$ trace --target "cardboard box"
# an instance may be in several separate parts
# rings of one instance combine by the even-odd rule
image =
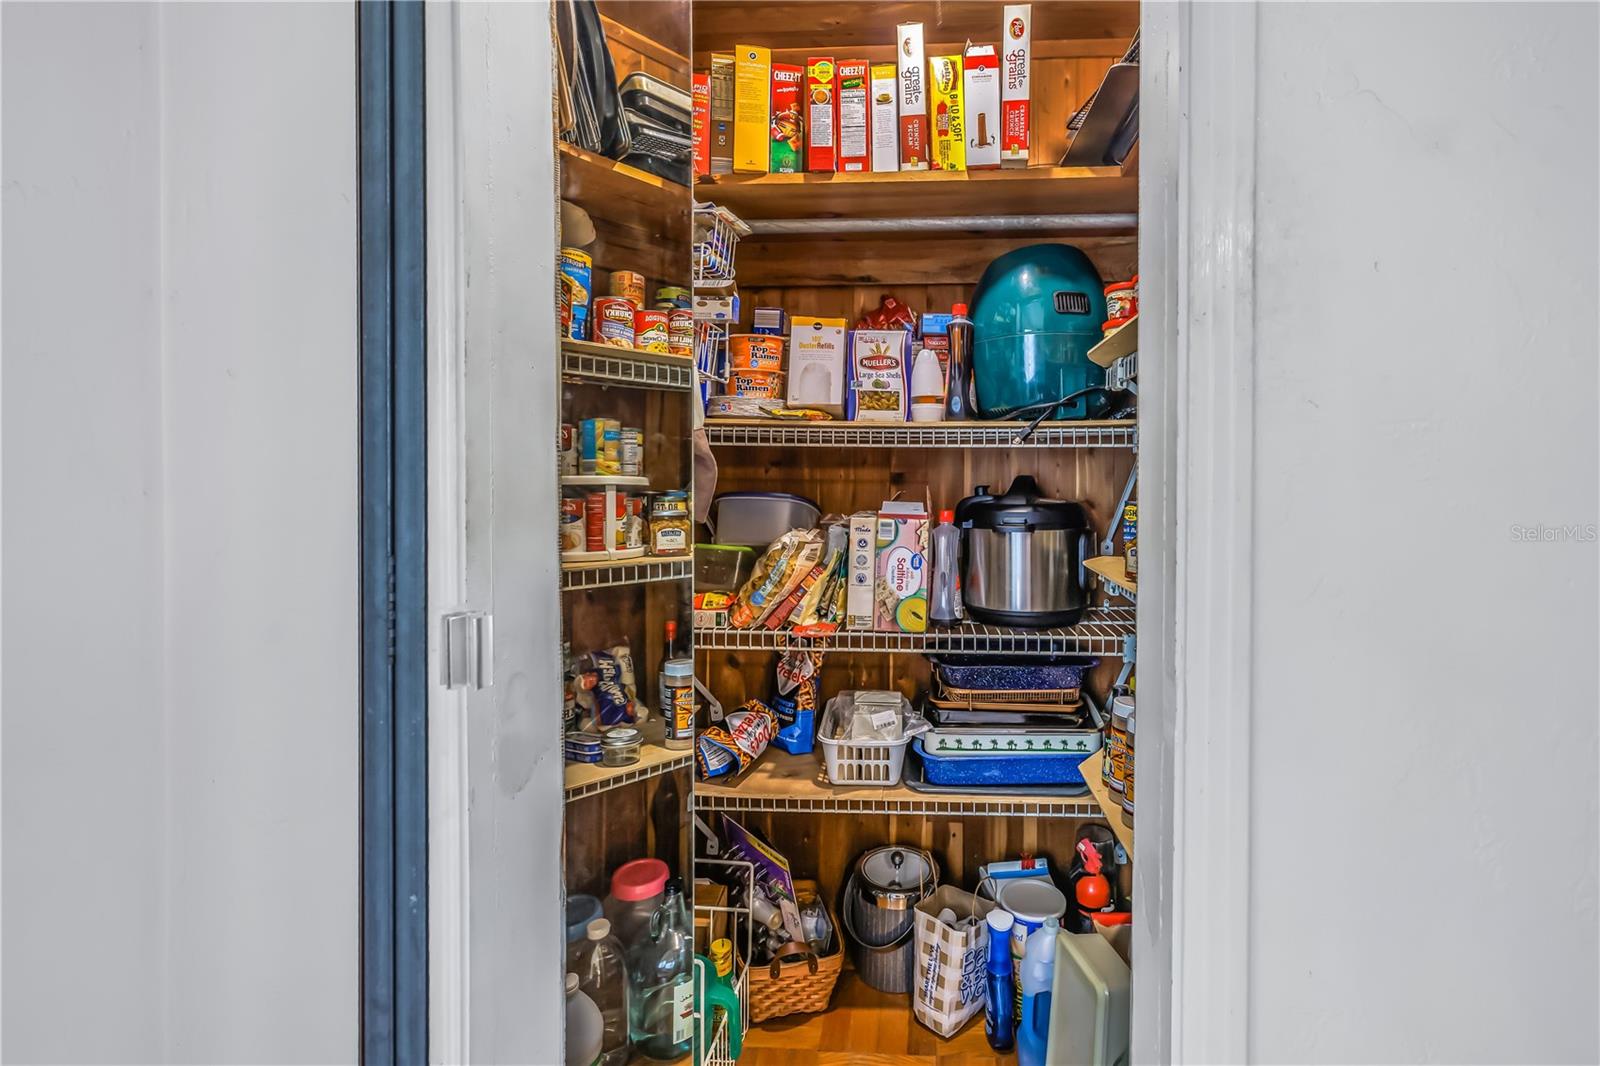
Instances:
[[[940,56],[929,59],[931,94],[932,169],[948,171],[962,171],[966,170],[963,101],[963,62],[961,56]]]
[[[731,174],[733,167],[734,93],[735,60],[731,53],[714,53],[711,58],[710,89],[710,174]]]
[[[871,171],[876,172],[896,172],[899,168],[898,82],[896,64],[871,64],[870,70],[869,91],[871,145]]]
[[[1004,7],[1002,31],[1001,130],[1001,158],[1003,166],[1026,166],[1029,160],[1030,134],[1031,4],[1009,4]]]
[[[905,171],[920,171],[929,169],[930,149],[927,110],[927,74],[922,22],[900,24],[897,28],[897,40],[899,136],[899,169]]]
[[[928,565],[928,515],[924,504],[901,501],[886,501],[878,513],[875,532],[876,576],[874,627],[881,632],[923,633],[926,629],[930,569]]]
[[[734,107],[733,170],[740,173],[768,173],[770,164],[770,49],[751,45],[736,45],[734,76]]]
[[[770,173],[798,173],[802,171],[803,143],[802,95],[805,72],[801,66],[787,64],[771,64],[770,134]]]
[[[1000,62],[994,46],[974,46],[967,48],[963,61],[963,113],[966,147],[966,165],[969,170],[998,168],[1000,164]]]
[[[809,57],[806,62],[804,88],[805,110],[805,170],[809,172],[831,172],[837,170],[839,150],[839,77],[832,57]]]
[[[871,168],[871,151],[869,110],[870,88],[870,64],[863,60],[845,60],[837,66],[837,106],[839,137],[838,169],[845,172],[865,172]]]
[[[786,381],[786,402],[788,406],[817,408],[838,416],[843,414],[844,402],[846,321],[842,318],[818,318],[796,317],[791,320],[789,343],[789,360]]]
[[[849,521],[849,537],[847,551],[847,572],[846,613],[843,628],[850,630],[870,630],[874,628],[875,612],[876,552],[876,536],[877,514],[871,511],[853,513]]]
[[[710,168],[710,73],[697,73],[692,76],[692,135],[694,170],[696,176],[709,175]]]
[[[849,389],[846,416],[855,421],[907,421],[909,409],[908,401],[910,350],[909,335],[904,329],[856,330],[850,334]]]
[[[712,910],[708,908],[729,908],[729,891],[727,886],[697,877],[694,883],[695,903],[693,922],[695,951],[699,954],[708,955],[711,941],[728,937],[728,920],[731,913],[727,910]]]

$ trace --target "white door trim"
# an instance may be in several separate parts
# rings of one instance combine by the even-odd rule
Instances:
[[[1134,1059],[1140,1062],[1242,1063],[1248,1060],[1250,733],[1253,626],[1250,558],[1253,526],[1254,234],[1257,7],[1253,4],[1145,4],[1141,43],[1141,249],[1141,552],[1138,761],[1140,781],[1135,872]]]

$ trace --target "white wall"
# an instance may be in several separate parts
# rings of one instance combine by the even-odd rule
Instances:
[[[1597,134],[1599,130],[1595,5],[1265,5],[1260,8],[1256,223],[1255,653],[1250,895],[1249,1051],[1256,1062],[1596,1062],[1597,943],[1597,545],[1593,542],[1522,543],[1512,527],[1597,523]]]
[[[4,1058],[9,1061],[339,1062],[358,1057],[359,985],[356,98],[354,16],[349,5],[4,5]]]

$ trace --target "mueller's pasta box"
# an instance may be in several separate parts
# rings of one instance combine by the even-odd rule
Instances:
[[[870,112],[870,64],[863,60],[846,60],[838,63],[837,74],[838,125],[839,133],[838,169],[845,172],[865,172],[871,167]]]
[[[839,150],[839,96],[838,73],[832,57],[811,57],[806,60],[804,89],[806,158],[805,169],[811,172],[831,172],[837,169]]]
[[[897,99],[898,91],[897,66],[892,63],[870,65],[869,94],[871,150],[871,171],[876,172],[894,172],[899,170],[899,133]]]
[[[802,91],[805,73],[801,66],[775,63],[771,65],[770,137],[770,173],[798,173],[802,171],[803,146]]]
[[[814,318],[795,316],[790,324],[786,403],[790,407],[821,409],[835,415],[842,415],[844,408],[845,354],[845,320],[841,318]]]
[[[767,48],[750,45],[735,45],[733,171],[747,173],[767,173],[769,169],[770,149],[769,114],[770,98],[770,52]]]
[[[709,175],[710,169],[710,73],[695,73],[692,78],[692,136],[694,171],[696,176]]]
[[[874,628],[879,631],[917,633],[926,632],[929,575],[928,558],[928,514],[923,504],[900,501],[885,501],[877,516],[875,542]]]
[[[900,24],[897,28],[897,48],[899,132],[899,155],[900,169],[906,171],[929,170],[929,136],[927,110],[927,75],[922,22]]]
[[[962,55],[933,57],[929,59],[931,97],[932,165],[934,169],[949,171],[962,171],[966,169],[962,77]]]
[[[1031,4],[1015,4],[1004,6],[1002,33],[1001,148],[1002,164],[1006,166],[1027,166],[1029,158],[1030,116]]]
[[[995,168],[1000,165],[1000,66],[994,46],[974,45],[967,48],[963,61],[963,118],[966,147],[966,165],[969,170]]]
[[[903,329],[884,330],[855,330],[850,335],[850,390],[847,400],[847,418],[859,421],[906,421],[908,412],[907,390],[908,386],[909,334]]]

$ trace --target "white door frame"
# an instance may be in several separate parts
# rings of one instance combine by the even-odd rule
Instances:
[[[1134,1062],[1247,1062],[1249,807],[1252,621],[1249,559],[1253,492],[1253,296],[1257,7],[1253,4],[1177,4],[1145,0],[1141,41],[1141,351],[1139,692],[1142,708],[1134,932]],[[493,233],[467,251],[468,229],[518,199],[524,226],[537,208],[553,217],[559,197],[550,126],[506,136],[508,113],[551,98],[548,3],[523,5],[429,5],[427,15],[430,407],[430,600],[434,614],[463,607],[494,608],[469,576],[466,446],[469,335],[499,341],[467,328],[467,276],[473,277],[473,313],[516,320],[516,335],[554,337],[554,299],[538,300],[536,284],[514,312],[483,294]],[[554,978],[510,990],[515,944],[530,937],[524,909],[472,882],[473,808],[467,730],[477,701],[437,686],[430,710],[430,1057],[441,1064],[559,1055],[561,1000]],[[556,915],[560,912],[559,840],[562,766],[558,746],[525,786],[553,805],[557,840],[518,888]],[[554,570],[530,575],[529,602],[555,603],[560,578]],[[527,976],[557,974],[551,959],[524,959]],[[553,352],[530,351],[556,385]],[[475,973],[496,974],[495,984],[473,997]],[[529,1033],[541,1034],[533,1050],[516,1048]],[[494,1017],[509,1010],[528,1016],[515,1023]],[[495,912],[510,918],[491,935]],[[515,842],[531,861],[535,846]]]
[[[1140,440],[1139,765],[1135,877],[1133,1061],[1139,1062],[1241,1063],[1248,1060],[1249,758],[1252,647],[1251,568],[1254,344],[1253,311],[1257,5],[1146,3],[1141,38],[1140,273],[1141,277]]]

